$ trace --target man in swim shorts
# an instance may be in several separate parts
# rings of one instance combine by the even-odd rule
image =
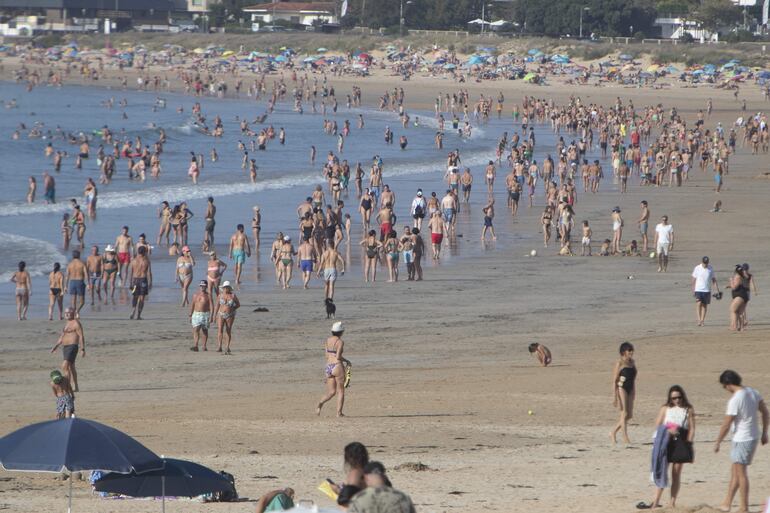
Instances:
[[[457,210],[457,201],[451,189],[448,189],[445,196],[441,199],[441,210],[443,215],[443,219],[445,227],[444,231],[447,233],[451,233],[453,225],[455,214]]]
[[[118,274],[121,286],[123,286],[127,278],[124,273],[125,270],[129,268],[129,264],[131,260],[131,254],[134,244],[131,236],[128,234],[129,230],[129,226],[123,226],[121,233],[116,239],[115,245],[118,261]]]
[[[201,280],[199,284],[199,290],[193,295],[189,317],[190,317],[193,333],[193,345],[189,350],[198,352],[199,339],[202,344],[202,350],[207,351],[206,345],[207,343],[211,312],[211,302],[207,287],[207,280]]]
[[[145,299],[152,285],[152,273],[150,260],[147,257],[147,248],[141,245],[137,251],[137,257],[131,262],[130,267],[132,277],[132,304],[133,310],[130,319],[141,320],[141,315],[144,305]]]
[[[668,223],[668,217],[664,215],[661,217],[661,221],[655,228],[656,232],[654,242],[658,258],[659,266],[657,272],[667,272],[668,259],[669,255],[669,251],[673,249],[674,243],[674,235],[673,226]]]
[[[317,260],[317,254],[314,246],[309,241],[309,237],[303,237],[302,241],[298,249],[298,256],[299,258],[298,265],[303,275],[303,287],[307,290],[314,264]]]
[[[86,265],[88,273],[88,290],[90,290],[91,301],[91,305],[94,305],[95,293],[98,295],[100,302],[101,300],[102,265],[103,260],[101,255],[99,255],[99,250],[97,245],[93,245],[91,255],[87,258]]]
[[[431,240],[434,259],[438,259],[440,256],[441,245],[443,240],[445,225],[440,212],[435,211],[429,222],[429,227],[431,231]]]
[[[73,260],[68,265],[66,270],[67,278],[67,288],[68,292],[72,297],[71,308],[76,311],[76,316],[79,317],[79,313],[84,305],[85,299],[87,269],[85,265],[80,259],[80,251],[75,249],[72,253]]]
[[[231,236],[229,251],[231,260],[235,261],[235,269],[236,287],[241,283],[241,276],[243,264],[245,263],[246,257],[251,255],[250,243],[244,232],[244,224],[237,224],[237,231]]]
[[[337,251],[333,242],[329,242],[328,246],[321,256],[318,268],[318,276],[320,277],[322,271],[325,284],[325,298],[333,300],[334,294],[334,284],[337,278],[337,269],[338,263],[341,267],[341,275],[345,273],[345,261]]]

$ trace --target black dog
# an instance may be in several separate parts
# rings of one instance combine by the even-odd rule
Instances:
[[[336,306],[331,298],[326,298],[325,301],[326,315],[327,313],[327,319],[334,318],[335,318],[336,310]]]

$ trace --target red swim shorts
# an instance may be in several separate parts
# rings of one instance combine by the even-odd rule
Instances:
[[[127,264],[131,261],[131,257],[129,252],[119,252],[117,253],[118,261],[122,264]]]
[[[441,244],[443,240],[443,234],[439,233],[431,233],[431,240],[433,244]]]

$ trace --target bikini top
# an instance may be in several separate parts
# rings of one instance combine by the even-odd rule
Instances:
[[[222,296],[219,300],[219,304],[221,305],[225,305],[229,307],[231,307],[235,306],[235,301],[232,299],[227,300],[223,297]]]

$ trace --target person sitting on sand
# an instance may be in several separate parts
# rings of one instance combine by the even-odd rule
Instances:
[[[257,500],[256,513],[263,513],[266,511],[285,511],[294,508],[294,501],[295,493],[292,488],[287,487],[287,488],[275,490],[269,492],[263,495]]]
[[[537,343],[531,343],[528,347],[529,352],[535,356],[538,360],[541,366],[546,367],[552,362],[552,358],[551,351],[545,346],[541,344]]]
[[[602,243],[599,253],[600,256],[609,256],[610,254],[610,248],[611,242],[609,239],[605,239]]]
[[[331,487],[338,495],[337,503],[341,506],[346,507],[354,495],[366,487],[366,482],[364,478],[364,468],[369,462],[369,458],[368,451],[364,445],[359,442],[351,442],[344,447],[344,467],[346,471],[346,477],[342,484],[336,484],[330,481]]]
[[[571,241],[567,240],[565,244],[560,248],[559,255],[562,256],[574,256],[574,254],[571,249]]]
[[[631,243],[627,244],[624,248],[623,252],[623,256],[641,256],[638,248],[638,244],[636,240],[632,240]]]
[[[381,512],[386,513],[415,513],[415,508],[409,496],[404,493],[393,488],[382,463],[373,460],[364,467],[364,476],[367,488],[357,494],[349,504],[348,512],[355,513]]]

